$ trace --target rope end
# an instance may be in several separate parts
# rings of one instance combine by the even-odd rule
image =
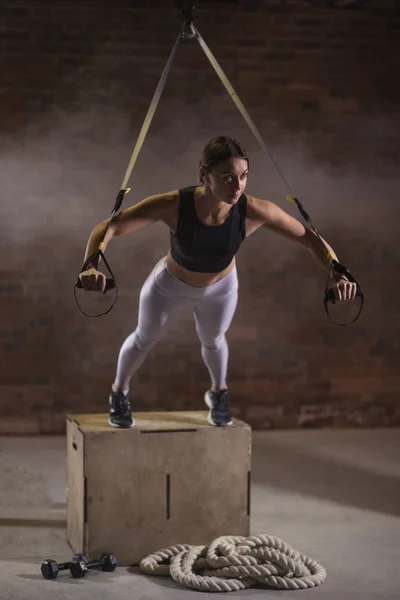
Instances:
[[[295,200],[294,196],[288,195],[286,195],[286,199],[291,202],[295,202]]]

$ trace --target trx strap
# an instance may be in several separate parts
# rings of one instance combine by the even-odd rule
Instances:
[[[106,230],[106,234],[117,211],[120,209],[124,196],[130,189],[126,187],[152,120],[172,65],[177,48],[181,39],[196,39],[201,47],[219,78],[263,150],[269,157],[290,193],[286,198],[295,203],[301,215],[311,228],[325,248],[332,272],[339,275],[344,275],[351,282],[356,284],[356,296],[361,298],[360,308],[356,317],[349,323],[340,324],[332,321],[328,309],[328,302],[334,304],[336,300],[333,290],[327,287],[332,273],[329,274],[325,290],[324,302],[325,310],[329,318],[334,324],[343,326],[354,323],[361,313],[364,297],[362,289],[347,268],[335,259],[314,226],[309,215],[302,204],[296,197],[288,181],[279,167],[271,152],[267,147],[259,131],[220,65],[193,23],[193,12],[196,2],[188,0],[174,0],[180,9],[183,17],[182,27],[160,79],[147,113],[119,192]],[[98,257],[103,259],[111,275],[111,279],[107,278],[106,289],[115,288],[117,293],[116,281],[106,261],[102,250],[104,246],[104,236],[97,252],[86,260],[82,268],[81,273],[86,270],[92,261]],[[112,306],[105,312],[98,315],[86,315],[89,316],[101,316],[108,313],[116,303],[116,292]],[[83,287],[79,276],[75,288]]]
[[[89,314],[83,311],[78,302],[76,293],[76,289],[83,287],[79,275],[74,288],[74,294],[76,302],[79,308],[84,315],[90,317],[98,317],[108,314],[114,306],[117,300],[118,290],[115,278],[108,264],[102,251],[104,247],[104,241],[106,234],[122,204],[125,194],[129,192],[131,188],[126,187],[146,136],[157,107],[171,68],[179,42],[184,33],[185,23],[184,23],[171,52],[154,94],[150,105],[146,115],[128,166],[119,191],[117,195],[115,204],[113,209],[102,240],[96,253],[87,258],[81,269],[80,274],[89,268],[89,265],[98,258],[102,258],[112,278],[106,278],[106,289],[115,289],[114,295],[111,306],[105,312],[94,315]]]
[[[334,324],[341,326],[352,324],[357,320],[362,310],[364,299],[364,295],[362,289],[353,276],[344,265],[338,262],[327,247],[313,224],[309,215],[300,201],[295,196],[286,196],[287,200],[294,202],[297,206],[302,217],[307,222],[327,251],[327,255],[332,269],[334,273],[345,276],[351,282],[356,284],[356,296],[360,297],[361,299],[359,311],[355,318],[351,322],[343,324],[332,321],[328,309],[328,301],[335,305],[336,299],[333,290],[328,287],[331,276],[329,273],[325,289],[324,304],[325,310],[328,317]]]

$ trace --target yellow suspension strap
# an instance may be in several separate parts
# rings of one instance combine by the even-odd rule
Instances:
[[[82,288],[82,283],[79,276],[74,287],[74,297],[79,308],[84,315],[90,317],[98,317],[108,314],[114,306],[117,300],[118,290],[116,280],[109,265],[103,253],[105,237],[112,223],[122,204],[125,194],[129,192],[131,188],[126,187],[152,121],[170,71],[179,43],[181,39],[187,37],[185,30],[185,21],[177,38],[157,86],[143,123],[127,169],[119,191],[102,241],[99,245],[98,251],[88,258],[83,265],[80,274],[89,268],[92,263],[100,258],[103,260],[112,278],[106,278],[106,289],[113,289],[115,290],[111,306],[105,312],[95,315],[89,314],[82,310],[77,299],[76,288]]]
[[[333,321],[330,316],[328,309],[328,302],[335,303],[336,301],[333,290],[328,288],[329,276],[326,286],[324,300],[325,311],[333,324],[342,326],[354,323],[358,318],[362,311],[364,297],[362,289],[355,279],[345,266],[338,262],[332,255],[326,246],[312,223],[310,218],[304,207],[294,194],[288,181],[279,167],[271,152],[267,147],[259,131],[223,70],[197,29],[191,21],[189,26],[192,33],[200,45],[223,85],[264,151],[268,156],[291,194],[287,199],[295,202],[302,216],[309,225],[325,247],[330,261],[331,269],[334,273],[346,276],[350,282],[356,283],[356,295],[361,298],[360,310],[357,315],[351,322],[342,324]]]
[[[74,287],[74,297],[78,307],[84,316],[93,317],[99,317],[108,314],[115,305],[118,295],[118,290],[115,277],[103,253],[104,245],[104,240],[109,229],[114,219],[122,204],[125,193],[129,192],[131,188],[126,188],[120,190],[116,198],[115,204],[113,209],[104,234],[103,239],[99,245],[97,252],[87,258],[81,269],[80,273],[81,273],[87,270],[100,259],[103,260],[112,278],[106,278],[106,289],[115,289],[111,305],[105,312],[96,315],[92,315],[84,311],[79,304],[76,292],[77,288],[82,288],[82,282],[79,276]]]

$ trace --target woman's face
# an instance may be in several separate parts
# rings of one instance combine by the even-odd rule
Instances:
[[[206,172],[204,176],[204,182],[208,186],[215,197],[219,200],[231,205],[235,204],[245,189],[247,181],[248,169],[248,161],[242,158],[233,157],[220,162],[213,168],[211,172]]]

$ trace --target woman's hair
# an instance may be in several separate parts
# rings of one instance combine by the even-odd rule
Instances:
[[[249,167],[249,160],[245,150],[239,142],[233,138],[224,136],[220,136],[210,140],[203,149],[199,164],[199,183],[204,184],[204,171],[211,172],[217,164],[229,158],[236,157],[246,160]]]

